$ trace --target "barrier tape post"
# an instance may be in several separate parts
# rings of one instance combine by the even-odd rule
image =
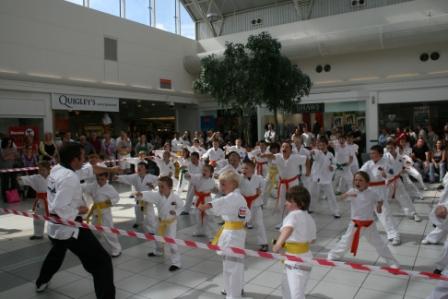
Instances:
[[[141,239],[149,241],[156,241],[168,244],[173,244],[194,249],[201,249],[215,251],[222,251],[232,253],[241,254],[253,257],[272,260],[287,260],[300,263],[305,263],[311,265],[342,268],[364,272],[376,272],[387,273],[395,275],[414,277],[425,279],[430,279],[448,281],[448,276],[437,274],[430,272],[423,272],[400,269],[383,266],[383,267],[347,262],[331,261],[321,258],[305,259],[295,255],[285,254],[280,254],[268,252],[263,252],[237,247],[222,248],[216,245],[207,244],[190,240],[184,240],[158,236],[148,233],[144,233],[133,231],[127,231],[113,227],[109,227],[78,222],[64,219],[52,216],[46,216],[36,215],[31,212],[26,212],[8,208],[0,208],[0,212],[7,214],[12,214],[51,222],[64,225],[81,228],[88,229],[102,233],[108,233],[128,237]]]

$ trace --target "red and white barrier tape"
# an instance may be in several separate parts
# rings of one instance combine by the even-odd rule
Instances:
[[[25,167],[21,168],[16,168],[4,169],[0,169],[0,173],[4,173],[19,172],[31,171],[38,170],[38,167]],[[101,162],[106,164],[109,163],[114,163],[122,161],[125,161],[129,158],[125,158],[125,159],[106,160]]]
[[[30,212],[25,212],[8,208],[0,208],[0,211],[6,214],[13,214],[32,218],[38,220],[42,220],[74,227],[88,229],[102,233],[114,234],[127,237],[143,239],[149,241],[156,241],[168,244],[174,244],[185,247],[196,249],[202,249],[214,251],[223,251],[229,253],[244,255],[271,260],[287,260],[300,263],[305,263],[311,265],[342,268],[350,270],[355,270],[365,272],[374,272],[387,273],[396,275],[448,281],[448,276],[441,275],[430,272],[421,272],[388,267],[384,267],[348,262],[343,262],[331,261],[319,258],[309,259],[302,258],[295,255],[285,254],[280,254],[256,251],[248,249],[236,247],[222,248],[216,245],[207,244],[191,240],[186,240],[176,239],[169,237],[165,237],[133,231],[128,231],[116,228],[77,222],[75,221],[63,219],[57,217],[36,215]]]

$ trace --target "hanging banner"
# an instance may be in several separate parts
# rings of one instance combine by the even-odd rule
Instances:
[[[52,109],[56,110],[85,111],[96,111],[115,112],[119,112],[119,98],[111,98],[91,96],[76,95],[64,94],[53,94],[52,101]]]

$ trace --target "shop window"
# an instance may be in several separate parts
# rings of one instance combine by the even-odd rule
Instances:
[[[107,60],[113,61],[117,61],[117,40],[115,39],[105,37],[104,40],[104,59]]]

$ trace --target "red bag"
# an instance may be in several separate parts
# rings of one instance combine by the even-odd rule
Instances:
[[[20,202],[20,197],[18,192],[17,189],[12,189],[10,190],[6,190],[6,198],[7,202],[11,204],[12,203],[16,203]]]

